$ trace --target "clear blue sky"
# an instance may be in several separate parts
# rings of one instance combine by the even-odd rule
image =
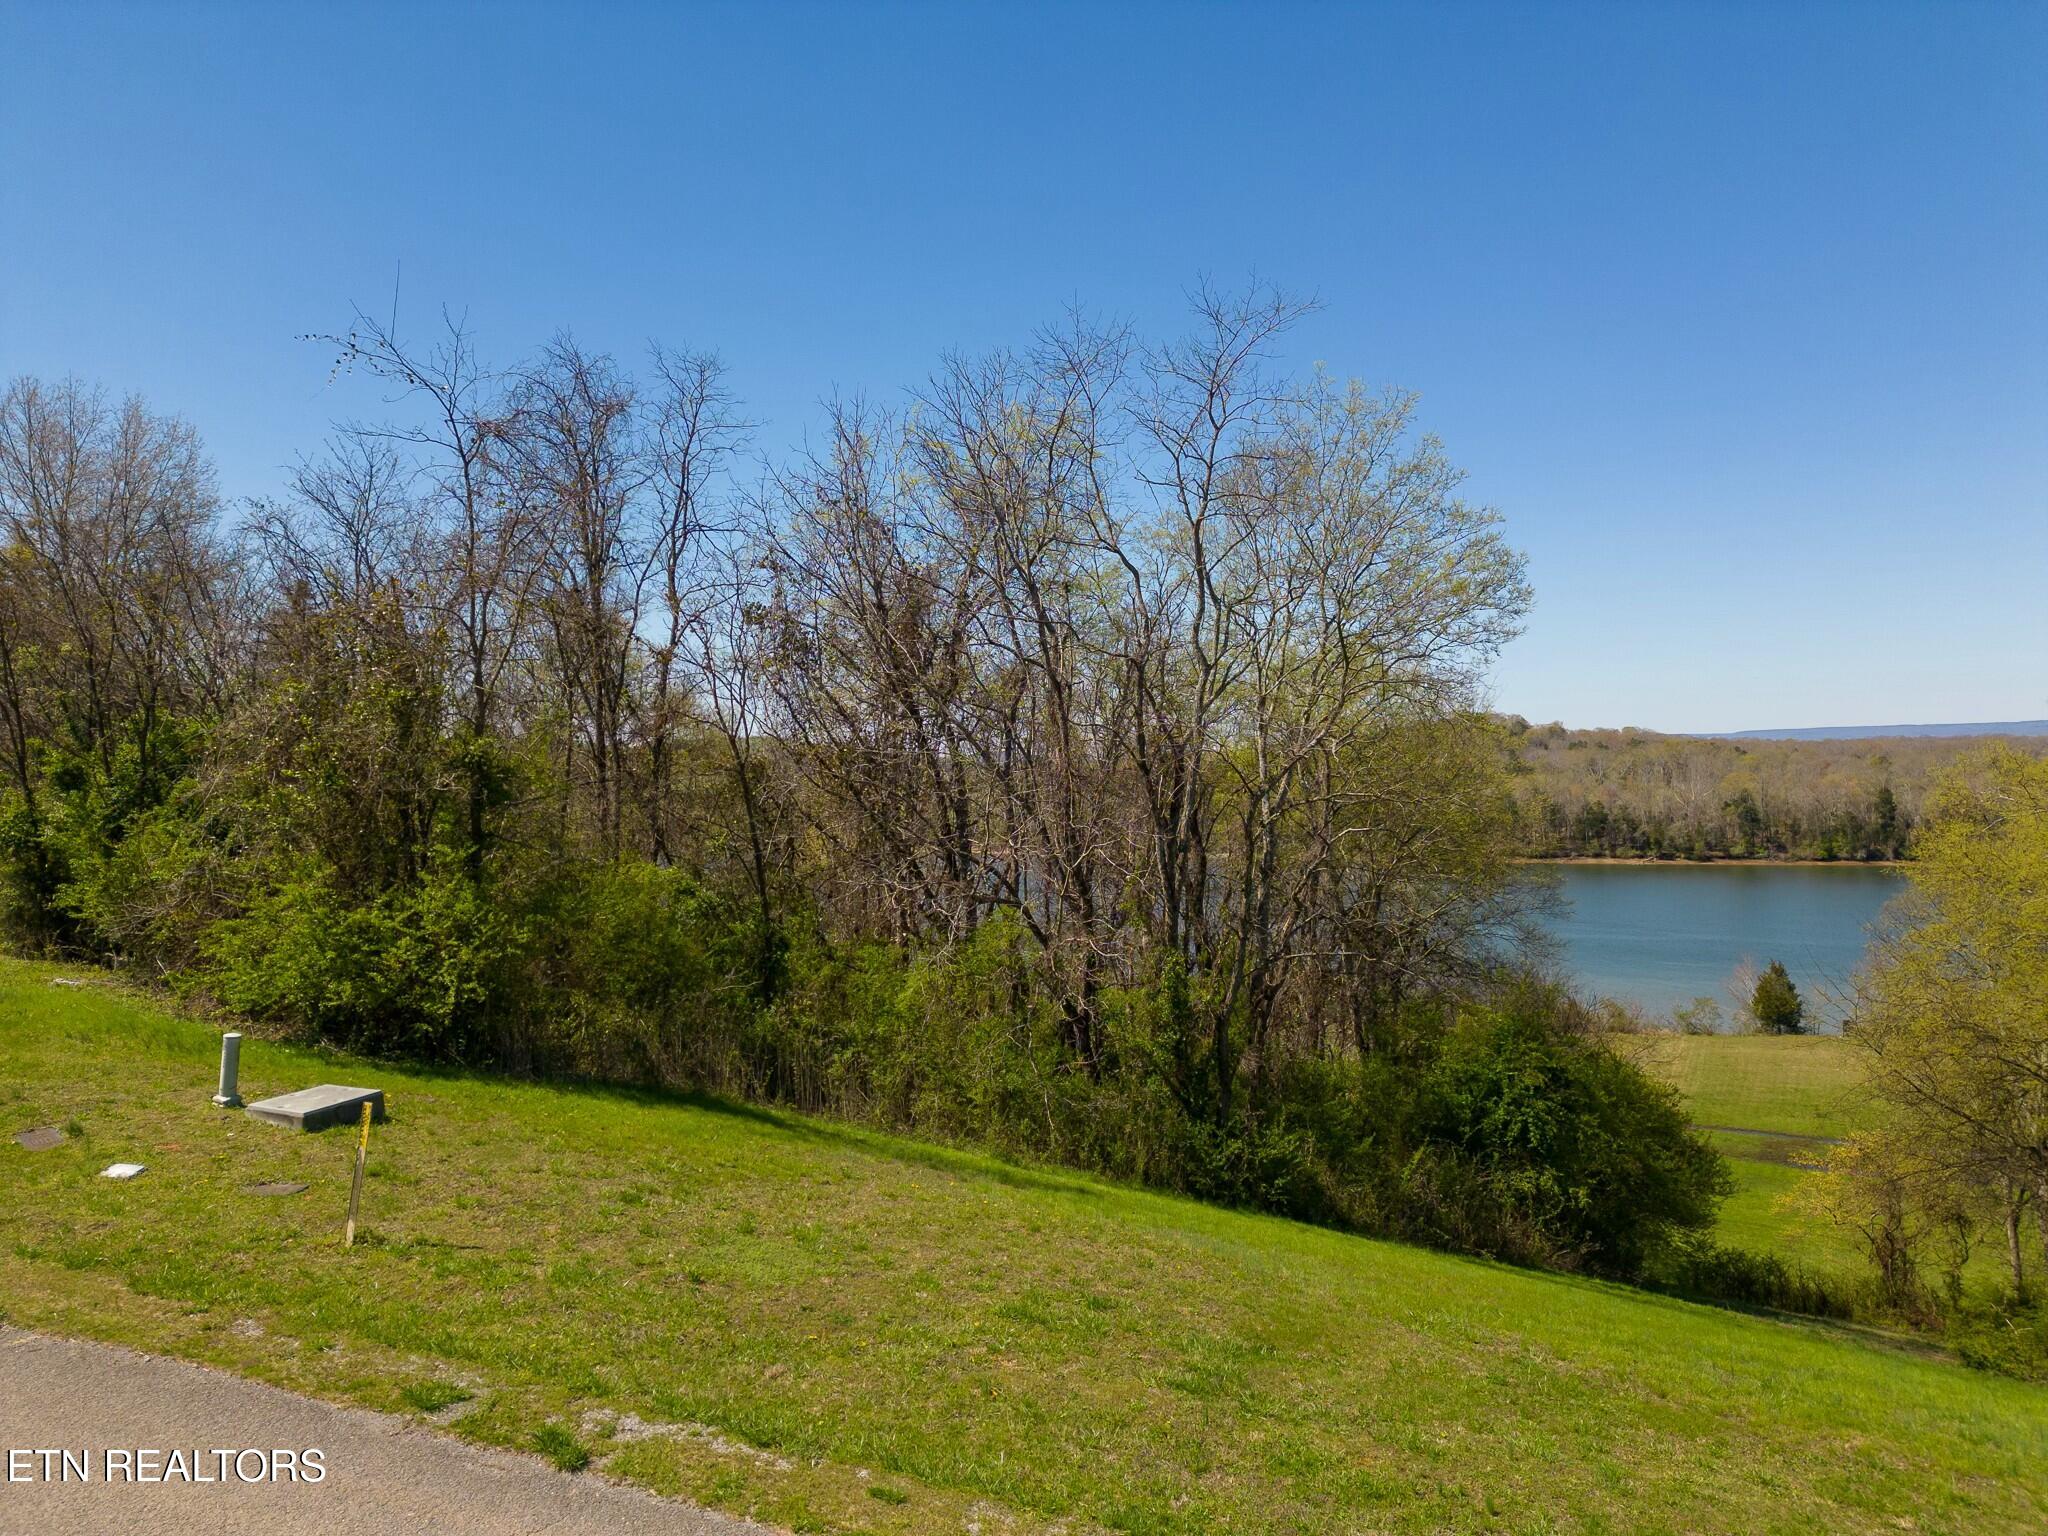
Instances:
[[[342,327],[354,302],[383,310],[403,261],[402,320],[454,305],[508,359],[561,328],[626,355],[650,337],[722,351],[771,444],[794,439],[832,391],[885,395],[923,377],[942,350],[1015,342],[1072,297],[1152,329],[1170,328],[1192,279],[1263,277],[1324,304],[1296,338],[1294,359],[1420,390],[1424,416],[1530,556],[1539,606],[1494,676],[1495,702],[1537,718],[1675,729],[2048,716],[2048,6],[1307,5],[362,7],[0,4],[0,373],[80,374],[189,417],[208,440],[230,497],[274,490],[283,464],[364,403],[297,334]]]

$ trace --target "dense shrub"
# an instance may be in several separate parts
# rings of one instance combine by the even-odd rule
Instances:
[[[1290,1061],[1253,1080],[1257,1089],[1220,1116],[1199,1091],[1207,1073],[1182,1028],[1177,975],[1103,998],[1107,1052],[1099,1074],[1078,1071],[1060,1054],[1057,1015],[1031,992],[1028,940],[1016,926],[997,920],[957,947],[913,954],[874,944],[836,951],[812,939],[793,945],[790,989],[759,1026],[772,1041],[747,1087],[896,1129],[1102,1171],[1218,1201],[1523,1260],[1633,1276],[1675,1239],[1709,1226],[1728,1179],[1719,1155],[1689,1131],[1673,1094],[1607,1048],[1565,996],[1535,988],[1512,991],[1495,1004],[1412,1005],[1373,1056]]]
[[[1719,1245],[1703,1233],[1679,1234],[1643,1277],[1656,1286],[1687,1296],[1821,1316],[1848,1318],[1858,1311],[1858,1298],[1848,1289],[1778,1257]]]
[[[2040,1304],[2013,1304],[2009,1299],[1998,1304],[1976,1303],[1959,1306],[1948,1321],[1947,1334],[1960,1359],[1972,1367],[2037,1382],[2048,1382],[2048,1307]]]
[[[69,874],[46,819],[31,808],[17,791],[0,798],[0,929],[30,952],[54,952],[69,947],[77,926],[75,919],[63,909],[58,896]]]
[[[748,973],[759,946],[756,925],[742,909],[683,870],[636,863],[583,868],[537,886],[530,897],[528,927],[534,938],[531,984],[518,1004],[532,1014],[518,1025],[530,1060],[556,1069],[631,1080],[735,1087],[744,1081],[749,1028],[755,1011]]]
[[[1517,993],[1496,1009],[1471,1010],[1446,1034],[1441,1054],[1425,1076],[1417,1137],[1435,1159],[1439,1189],[1473,1177],[1498,1221],[1551,1262],[1634,1275],[1671,1232],[1706,1227],[1730,1183],[1720,1156],[1690,1132],[1675,1092],[1561,1020],[1558,1001],[1533,990]],[[1448,1154],[1458,1176],[1442,1177]],[[1494,1246],[1471,1234],[1476,1246]]]
[[[525,1052],[516,1028],[531,930],[457,871],[438,866],[417,881],[360,903],[344,902],[323,870],[309,865],[257,894],[245,911],[218,924],[207,939],[205,976],[223,1003],[254,1018],[282,1023],[351,1048],[449,1061],[494,1061],[516,1065]]]

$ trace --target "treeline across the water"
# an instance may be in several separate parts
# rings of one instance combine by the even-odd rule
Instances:
[[[1515,822],[1519,847],[1527,857],[1712,858],[1888,861],[1910,857],[1925,798],[1943,772],[1988,744],[1984,738],[1953,737],[1769,740],[1673,736],[1632,729],[1571,729],[1510,718],[1503,722],[1513,750]],[[2012,737],[2015,750],[2048,755],[2048,740]]]
[[[1294,309],[1262,297],[1199,299],[1189,335],[1167,343],[1070,320],[1018,351],[947,362],[902,411],[830,408],[805,453],[760,464],[716,358],[656,349],[636,371],[561,338],[512,366],[488,366],[459,329],[417,347],[368,320],[330,340],[339,368],[374,380],[393,417],[342,431],[270,500],[225,507],[190,427],[71,383],[17,380],[0,400],[0,894],[14,944],[121,964],[275,1027],[371,1052],[709,1088],[1127,1176],[1228,1201],[1540,1261],[1633,1275],[1708,1222],[1725,1173],[1669,1097],[1594,1039],[1575,1004],[1516,975],[1529,883],[1512,878],[1517,829],[1501,730],[1475,708],[1475,679],[1527,607],[1522,563],[1402,395],[1277,374],[1264,359]]]

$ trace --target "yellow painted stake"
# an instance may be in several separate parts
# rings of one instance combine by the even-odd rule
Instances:
[[[362,1107],[362,1117],[343,1247],[352,1249],[365,1167],[372,1115],[372,1103],[366,1100]]]

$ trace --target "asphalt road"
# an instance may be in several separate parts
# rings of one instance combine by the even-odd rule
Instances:
[[[13,1456],[0,1463],[0,1536],[186,1536],[186,1532],[222,1536],[314,1529],[494,1536],[761,1536],[766,1528],[583,1475],[561,1474],[540,1459],[471,1446],[399,1418],[325,1404],[213,1370],[115,1348],[0,1327],[0,1454],[61,1448],[73,1451],[72,1477],[65,1482],[62,1459]],[[159,1453],[142,1464],[161,1478],[175,1448],[213,1483],[130,1481],[105,1477],[108,1449]],[[215,1450],[278,1450],[320,1450],[324,1477],[317,1483],[280,1476],[279,1459],[266,1454],[223,1467]]]

